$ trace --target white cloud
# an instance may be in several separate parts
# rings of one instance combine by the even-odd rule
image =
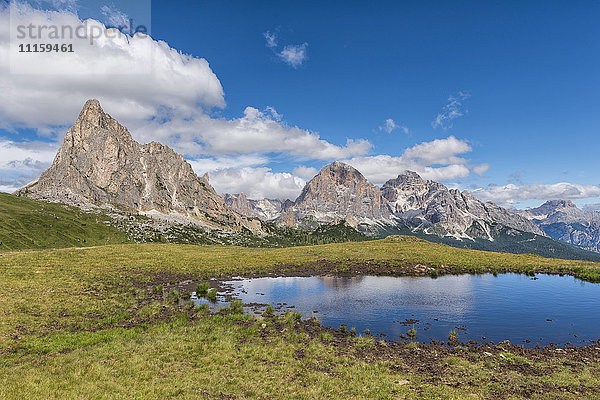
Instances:
[[[415,171],[425,179],[440,181],[466,177],[471,171],[467,160],[457,155],[470,152],[471,148],[465,141],[457,139],[453,136],[443,139],[439,139],[429,142],[423,142],[405,150],[400,157],[381,155],[361,157],[356,157],[343,161],[358,169],[368,179],[374,183],[381,184],[407,170]]]
[[[302,65],[307,58],[307,50],[308,44],[306,42],[300,45],[286,45],[277,55],[287,64],[293,67],[293,68],[297,68]]]
[[[188,155],[207,154],[215,155],[267,153],[288,153],[294,156],[323,160],[350,157],[368,153],[372,147],[371,143],[363,139],[348,139],[343,146],[335,145],[321,138],[319,134],[296,127],[290,127],[277,120],[272,112],[264,112],[252,107],[247,107],[244,111],[244,116],[236,119],[212,118],[204,114],[194,114],[187,117],[175,118],[169,121],[151,121],[135,130],[140,133],[139,137],[141,141],[158,140],[171,145],[178,151]]]
[[[95,38],[93,46],[85,39],[73,39],[76,51],[72,54],[45,53],[34,62],[9,56],[11,49],[9,8],[0,6],[0,108],[0,128],[15,131],[21,128],[35,128],[39,135],[59,138],[75,120],[86,99],[98,98],[104,109],[129,129],[135,139],[143,143],[155,140],[171,146],[177,151],[185,154],[199,166],[201,162],[213,169],[263,165],[268,162],[262,153],[283,153],[306,159],[333,159],[367,154],[372,146],[366,139],[349,140],[339,146],[321,138],[319,133],[284,124],[282,115],[272,107],[266,107],[263,111],[248,106],[241,117],[233,119],[218,118],[209,116],[211,109],[225,106],[224,92],[220,82],[205,59],[183,54],[166,43],[141,34],[132,37],[115,32],[112,37]],[[98,29],[106,33],[105,26],[94,20],[83,21],[73,12],[48,12],[35,9],[13,1],[12,24],[56,25],[75,28],[84,24],[87,30]],[[24,154],[20,161],[30,158],[37,159],[32,154]],[[23,73],[19,74],[11,73],[11,67]]]
[[[470,97],[470,94],[463,92],[459,92],[456,96],[452,95],[448,97],[448,102],[442,109],[442,110],[436,117],[431,124],[433,128],[441,127],[445,131],[453,127],[453,120],[460,117],[464,115],[463,106],[463,102]]]
[[[0,191],[12,192],[37,178],[43,171],[49,167],[53,160],[58,146],[56,143],[34,142],[16,142],[4,139],[0,139]]]
[[[124,27],[129,24],[129,17],[116,8],[106,5],[102,5],[101,10],[102,14],[107,18],[108,26],[115,27],[115,28]]]
[[[300,193],[305,184],[305,180],[288,173],[274,173],[268,167],[252,168],[247,167],[239,169],[222,169],[209,173],[210,182],[217,192],[221,194],[228,193],[245,193],[248,198],[255,199],[270,198],[283,199],[290,199],[294,200]]]
[[[0,85],[0,127],[7,128],[18,126],[46,129],[50,126],[64,126],[72,123],[85,101],[90,98],[98,98],[105,109],[114,110],[122,122],[134,126],[161,113],[161,110],[176,110],[181,113],[189,113],[200,107],[221,107],[225,105],[223,89],[220,82],[205,59],[185,55],[161,41],[157,41],[145,35],[137,34],[132,37],[113,30],[110,37],[105,36],[99,37],[90,46],[89,39],[74,38],[60,42],[72,42],[75,51],[71,53],[42,53],[35,55],[16,55],[11,53],[16,43],[11,47],[11,32],[16,36],[16,25],[53,25],[75,29],[83,25],[88,33],[94,30],[108,34],[103,24],[93,20],[82,21],[74,14],[66,11],[54,12],[36,10],[27,5],[11,2],[12,9],[9,14],[9,7],[0,7]],[[18,43],[33,43],[40,40],[25,38]]]
[[[258,166],[267,164],[269,161],[268,157],[256,154],[249,154],[251,155],[230,156],[212,157],[189,159],[187,160],[192,166],[195,172],[199,175],[203,175],[204,173],[213,172],[217,170],[224,169]]]
[[[430,142],[423,142],[405,150],[403,157],[408,159],[415,160],[424,165],[431,164],[466,164],[467,161],[463,158],[457,157],[456,154],[463,154],[471,151],[472,149],[466,141],[457,139],[453,135],[445,139],[437,139]]]
[[[278,46],[277,35],[268,31],[262,34],[265,38],[266,42],[266,46],[269,48],[274,48]]]
[[[400,129],[403,133],[408,134],[409,132],[408,128],[406,126],[398,124],[393,120],[393,119],[389,118],[387,118],[383,125],[379,127],[379,130],[388,133],[390,133],[397,129]]]
[[[540,200],[571,200],[587,198],[592,198],[600,196],[600,187],[593,185],[583,185],[564,182],[552,184],[542,184],[520,185],[510,184],[502,186],[491,186],[474,190],[472,194],[483,201],[491,201],[503,206],[512,206],[515,202],[535,199]]]
[[[490,169],[490,165],[486,163],[487,164],[482,164],[473,166],[472,169],[473,172],[478,175],[481,176]]]
[[[281,60],[295,69],[302,65],[307,58],[307,51],[308,43],[304,43],[297,45],[286,45],[278,52],[279,43],[277,35],[278,34],[269,31],[262,33],[266,41],[266,47],[270,48]]]
[[[318,171],[315,167],[298,166],[293,170],[293,174],[302,178],[309,179],[313,178],[318,172]]]

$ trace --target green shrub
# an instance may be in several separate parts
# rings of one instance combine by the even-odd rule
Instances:
[[[449,341],[457,341],[458,336],[458,332],[456,330],[452,330],[449,334],[449,338],[448,336]]]
[[[181,296],[181,295],[178,290],[173,289],[168,295],[167,297],[167,301],[173,303],[174,303],[178,302]]]
[[[229,308],[229,312],[233,314],[242,314],[243,312],[243,304],[242,302],[238,300],[235,300],[231,302]]]
[[[206,295],[210,287],[209,283],[208,283],[204,282],[206,283],[201,283],[196,286],[196,296],[198,297],[202,297]]]
[[[215,302],[217,298],[217,291],[215,288],[211,288],[206,294],[206,298],[213,302]]]
[[[209,308],[208,304],[199,304],[201,305],[196,305],[193,310],[194,312],[199,313],[208,313],[209,309]]]
[[[417,334],[417,332],[413,325],[413,327],[407,332],[408,337],[410,337],[412,339],[416,338]]]
[[[264,315],[267,316],[273,316],[275,313],[275,311],[272,305],[269,304],[266,308],[264,312]]]

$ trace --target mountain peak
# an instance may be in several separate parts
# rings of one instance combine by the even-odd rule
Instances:
[[[294,210],[301,219],[310,215],[319,221],[325,221],[329,222],[345,218],[350,215],[361,218],[379,219],[389,217],[389,212],[381,197],[380,188],[371,183],[355,168],[338,160],[321,169],[317,175],[306,184],[302,192],[295,202]]]
[[[94,109],[92,110],[98,110],[102,112],[103,112],[102,108],[100,104],[99,100],[95,99],[91,99],[87,100],[83,107],[82,111]]]
[[[419,188],[425,188],[426,182],[414,171],[407,170],[396,177],[398,178],[388,180],[383,186],[383,188],[390,187],[396,188],[404,190],[416,190]]]
[[[328,180],[333,182],[338,185],[346,186],[350,186],[356,183],[364,183],[369,181],[355,168],[347,164],[337,161],[332,163],[323,167],[315,177],[310,181],[316,181]]]
[[[190,164],[180,155],[167,146],[154,142],[143,145],[133,140],[127,129],[103,110],[98,100],[92,99],[86,102],[75,123],[68,131],[51,167],[43,173],[35,184],[22,189],[18,193],[29,197],[88,207],[90,205],[115,207],[132,212],[156,212],[167,214],[175,213],[192,218],[207,226],[240,229],[242,225],[252,230],[260,229],[260,224],[246,220],[229,208],[209,184],[207,176],[200,178],[194,172]]]
[[[536,208],[523,211],[534,216],[547,216],[561,209],[578,209],[576,205],[569,200],[549,200],[540,206]]]
[[[78,139],[85,139],[83,132],[95,129],[102,129],[111,131],[124,136],[130,137],[128,130],[103,110],[100,103],[96,98],[87,100],[79,114],[77,119],[73,127],[69,131],[74,137],[75,141]],[[67,138],[71,135],[67,135]]]
[[[542,205],[542,207],[544,206],[558,208],[565,208],[569,207],[572,208],[576,208],[576,205],[569,200],[550,200],[548,201]]]

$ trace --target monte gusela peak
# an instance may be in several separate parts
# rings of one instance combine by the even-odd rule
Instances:
[[[74,124],[67,132],[52,165],[36,181],[17,191],[18,195],[44,200],[80,206],[112,207],[130,212],[157,212],[164,215],[174,214],[190,218],[192,222],[207,226],[238,230],[244,227],[254,231],[260,229],[260,222],[246,218],[230,208],[209,184],[207,176],[199,177],[185,159],[167,146],[154,142],[142,145],[134,140],[127,129],[103,110],[98,100],[87,100]]]

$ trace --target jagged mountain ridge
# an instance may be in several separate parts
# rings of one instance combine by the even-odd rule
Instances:
[[[600,252],[600,212],[589,210],[582,210],[570,201],[564,200],[551,200],[536,208],[518,211],[521,215],[538,225],[549,237],[593,251]]]
[[[536,225],[520,215],[515,214],[493,203],[483,203],[466,191],[450,189],[438,182],[423,180],[416,172],[406,171],[397,177],[386,182],[381,188],[371,183],[356,169],[346,164],[336,161],[326,166],[312,179],[306,184],[302,192],[294,202],[289,201],[282,205],[278,219],[282,224],[296,226],[309,223],[328,223],[343,220],[360,229],[377,235],[379,231],[388,231],[395,225],[401,225],[410,229],[417,229],[429,234],[447,235],[459,238],[481,238],[493,241],[502,227],[523,231],[545,236],[544,232]]]
[[[250,217],[255,217],[265,221],[270,221],[275,220],[280,217],[283,207],[284,201],[276,199],[259,199],[261,200],[248,199],[244,193],[238,194],[224,194],[223,198],[226,204],[233,209],[243,215]]]
[[[251,221],[229,208],[209,184],[208,176],[198,177],[185,159],[167,146],[154,142],[142,145],[134,140],[128,130],[103,110],[98,100],[87,100],[75,123],[67,132],[52,165],[36,181],[18,190],[15,194],[41,200],[70,204],[80,207],[95,206],[120,208],[130,212],[147,212],[187,217],[205,226],[238,230],[244,227],[253,230],[260,229],[260,221]]]
[[[422,229],[427,233],[435,233],[459,237],[478,237],[490,240],[495,238],[490,226],[497,224],[522,231],[545,235],[538,227],[524,218],[490,202],[484,203],[480,201],[467,191],[460,191],[456,189],[450,189],[438,182],[424,180],[417,174],[411,171],[407,171],[397,177],[386,182],[382,188],[383,195],[388,202],[390,208],[395,217],[401,219],[407,226]]]

